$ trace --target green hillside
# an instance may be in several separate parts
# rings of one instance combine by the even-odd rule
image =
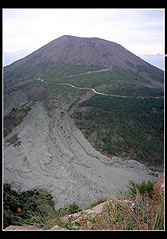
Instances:
[[[156,99],[152,98],[139,99],[135,98],[126,98],[102,96],[97,95],[82,103],[78,109],[79,110],[73,114],[77,125],[96,149],[101,151],[101,152],[111,156],[115,155],[127,159],[135,159],[150,166],[159,166],[163,165],[164,161],[164,103],[163,98]]]

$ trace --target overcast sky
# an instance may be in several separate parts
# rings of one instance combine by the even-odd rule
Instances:
[[[46,9],[29,8],[23,9],[7,9],[3,9],[3,46],[4,52],[15,52],[24,49],[34,51],[51,41],[63,35],[70,35],[84,37],[97,37],[118,43],[137,55],[146,54],[164,54],[164,9],[110,9],[112,8],[104,9],[85,9],[81,8],[75,9],[58,9],[54,8]]]

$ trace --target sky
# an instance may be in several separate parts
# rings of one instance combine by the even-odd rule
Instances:
[[[32,8],[23,8],[17,9],[3,8],[3,52],[14,52],[22,50],[27,50],[34,51],[53,40],[63,35],[69,35],[83,37],[97,37],[118,43],[136,55],[142,55],[146,54],[148,55],[165,54],[164,49],[164,19],[165,9],[131,9],[93,8],[95,9],[89,8],[66,8],[48,8],[44,9]]]

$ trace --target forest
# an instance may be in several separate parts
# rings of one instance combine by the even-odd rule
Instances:
[[[135,159],[149,166],[162,166],[164,162],[164,98],[130,98],[112,97],[95,95],[95,96],[86,101],[83,102],[73,116],[75,118],[76,124],[95,148],[110,156],[116,155],[125,159]]]

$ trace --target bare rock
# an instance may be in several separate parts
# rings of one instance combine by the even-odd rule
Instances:
[[[68,231],[68,229],[60,227],[57,225],[54,226],[54,227],[49,230],[50,231]]]
[[[30,226],[21,226],[11,225],[7,227],[3,230],[6,231],[41,231],[42,229],[38,227]]]
[[[159,188],[160,190],[164,190],[165,185],[164,184],[164,175],[160,175],[158,178],[157,183],[156,181],[155,187]]]

